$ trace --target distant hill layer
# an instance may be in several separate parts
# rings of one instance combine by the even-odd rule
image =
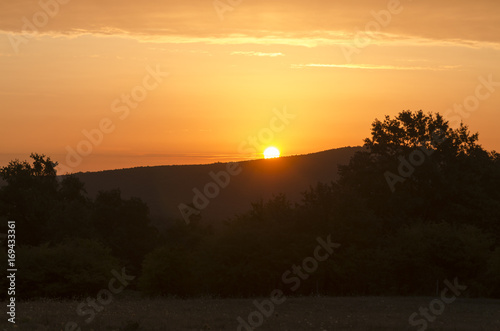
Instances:
[[[206,165],[181,165],[146,167],[75,174],[85,183],[88,194],[94,197],[99,190],[121,189],[124,197],[139,197],[148,204],[152,217],[156,222],[183,218],[178,208],[180,203],[190,204],[196,195],[198,206],[207,205],[200,211],[204,220],[225,219],[250,209],[250,203],[271,198],[273,194],[285,193],[290,200],[299,201],[302,192],[318,182],[328,182],[337,180],[338,164],[347,164],[354,153],[361,150],[361,147],[347,147],[310,154],[285,157],[274,159],[263,159],[239,162],[232,165],[236,175],[223,175],[221,171],[227,172],[228,163],[218,163]]]

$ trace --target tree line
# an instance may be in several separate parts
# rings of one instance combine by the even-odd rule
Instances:
[[[433,295],[445,280],[457,279],[468,287],[465,296],[500,297],[500,154],[485,150],[478,142],[478,134],[472,134],[464,124],[454,130],[440,114],[404,111],[395,116],[373,121],[371,138],[365,139],[365,149],[355,154],[347,165],[339,167],[339,181],[329,183],[317,183],[304,192],[300,202],[290,202],[284,194],[277,194],[271,200],[254,202],[248,211],[214,225],[197,218],[188,225],[180,219],[170,228],[160,231],[150,225],[147,205],[138,198],[123,199],[119,190],[99,192],[95,198],[88,197],[83,183],[73,176],[56,177],[55,164],[45,155],[32,154],[32,163],[15,161],[0,170],[4,184],[0,189],[1,232],[6,233],[7,220],[15,220],[17,224],[20,298],[41,297],[74,297],[94,293],[107,283],[111,270],[126,267],[129,273],[138,277],[129,287],[147,295],[241,297],[266,296],[276,288],[288,295]],[[298,288],[293,291],[283,282],[282,275],[311,255],[317,244],[316,238],[330,236],[340,247],[312,273],[303,278]]]

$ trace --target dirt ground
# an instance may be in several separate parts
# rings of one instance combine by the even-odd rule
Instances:
[[[270,305],[269,298],[245,299],[192,299],[186,300],[166,298],[160,299],[131,298],[118,298],[110,302],[100,311],[101,305],[91,308],[87,306],[84,310],[85,314],[78,315],[77,308],[82,301],[68,301],[42,300],[18,303],[16,307],[16,324],[8,323],[5,314],[0,326],[2,330],[107,330],[236,330],[351,330],[500,330],[500,300],[476,299],[459,298],[450,304],[442,304],[429,297],[320,297],[286,298],[284,302]],[[254,300],[263,306],[264,314],[257,311]],[[410,325],[409,318],[414,312],[414,326]],[[427,317],[419,313],[420,307],[427,310],[422,310]]]

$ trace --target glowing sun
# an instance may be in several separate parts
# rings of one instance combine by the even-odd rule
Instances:
[[[268,147],[264,152],[264,157],[265,159],[274,158],[278,158],[280,155],[280,151],[275,147]]]

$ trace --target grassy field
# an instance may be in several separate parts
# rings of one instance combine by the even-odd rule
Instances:
[[[205,330],[236,330],[238,326],[237,316],[247,320],[250,313],[256,309],[252,299],[148,299],[128,297],[120,297],[109,303],[104,310],[97,312],[94,319],[88,324],[84,321],[89,315],[82,317],[75,312],[80,301],[66,301],[42,300],[18,303],[15,326],[7,322],[5,315],[0,324],[2,330],[65,330],[65,325],[69,322],[75,322],[84,330]],[[401,298],[395,297],[307,297],[303,298],[287,298],[285,302],[276,306],[272,315],[265,320],[258,330],[420,330],[418,326],[409,326],[409,318],[412,313],[417,312],[420,306],[427,307],[434,298],[424,297]],[[428,325],[427,330],[500,330],[500,300],[472,299],[459,299],[445,306],[444,312]],[[7,302],[2,302],[4,308]]]

